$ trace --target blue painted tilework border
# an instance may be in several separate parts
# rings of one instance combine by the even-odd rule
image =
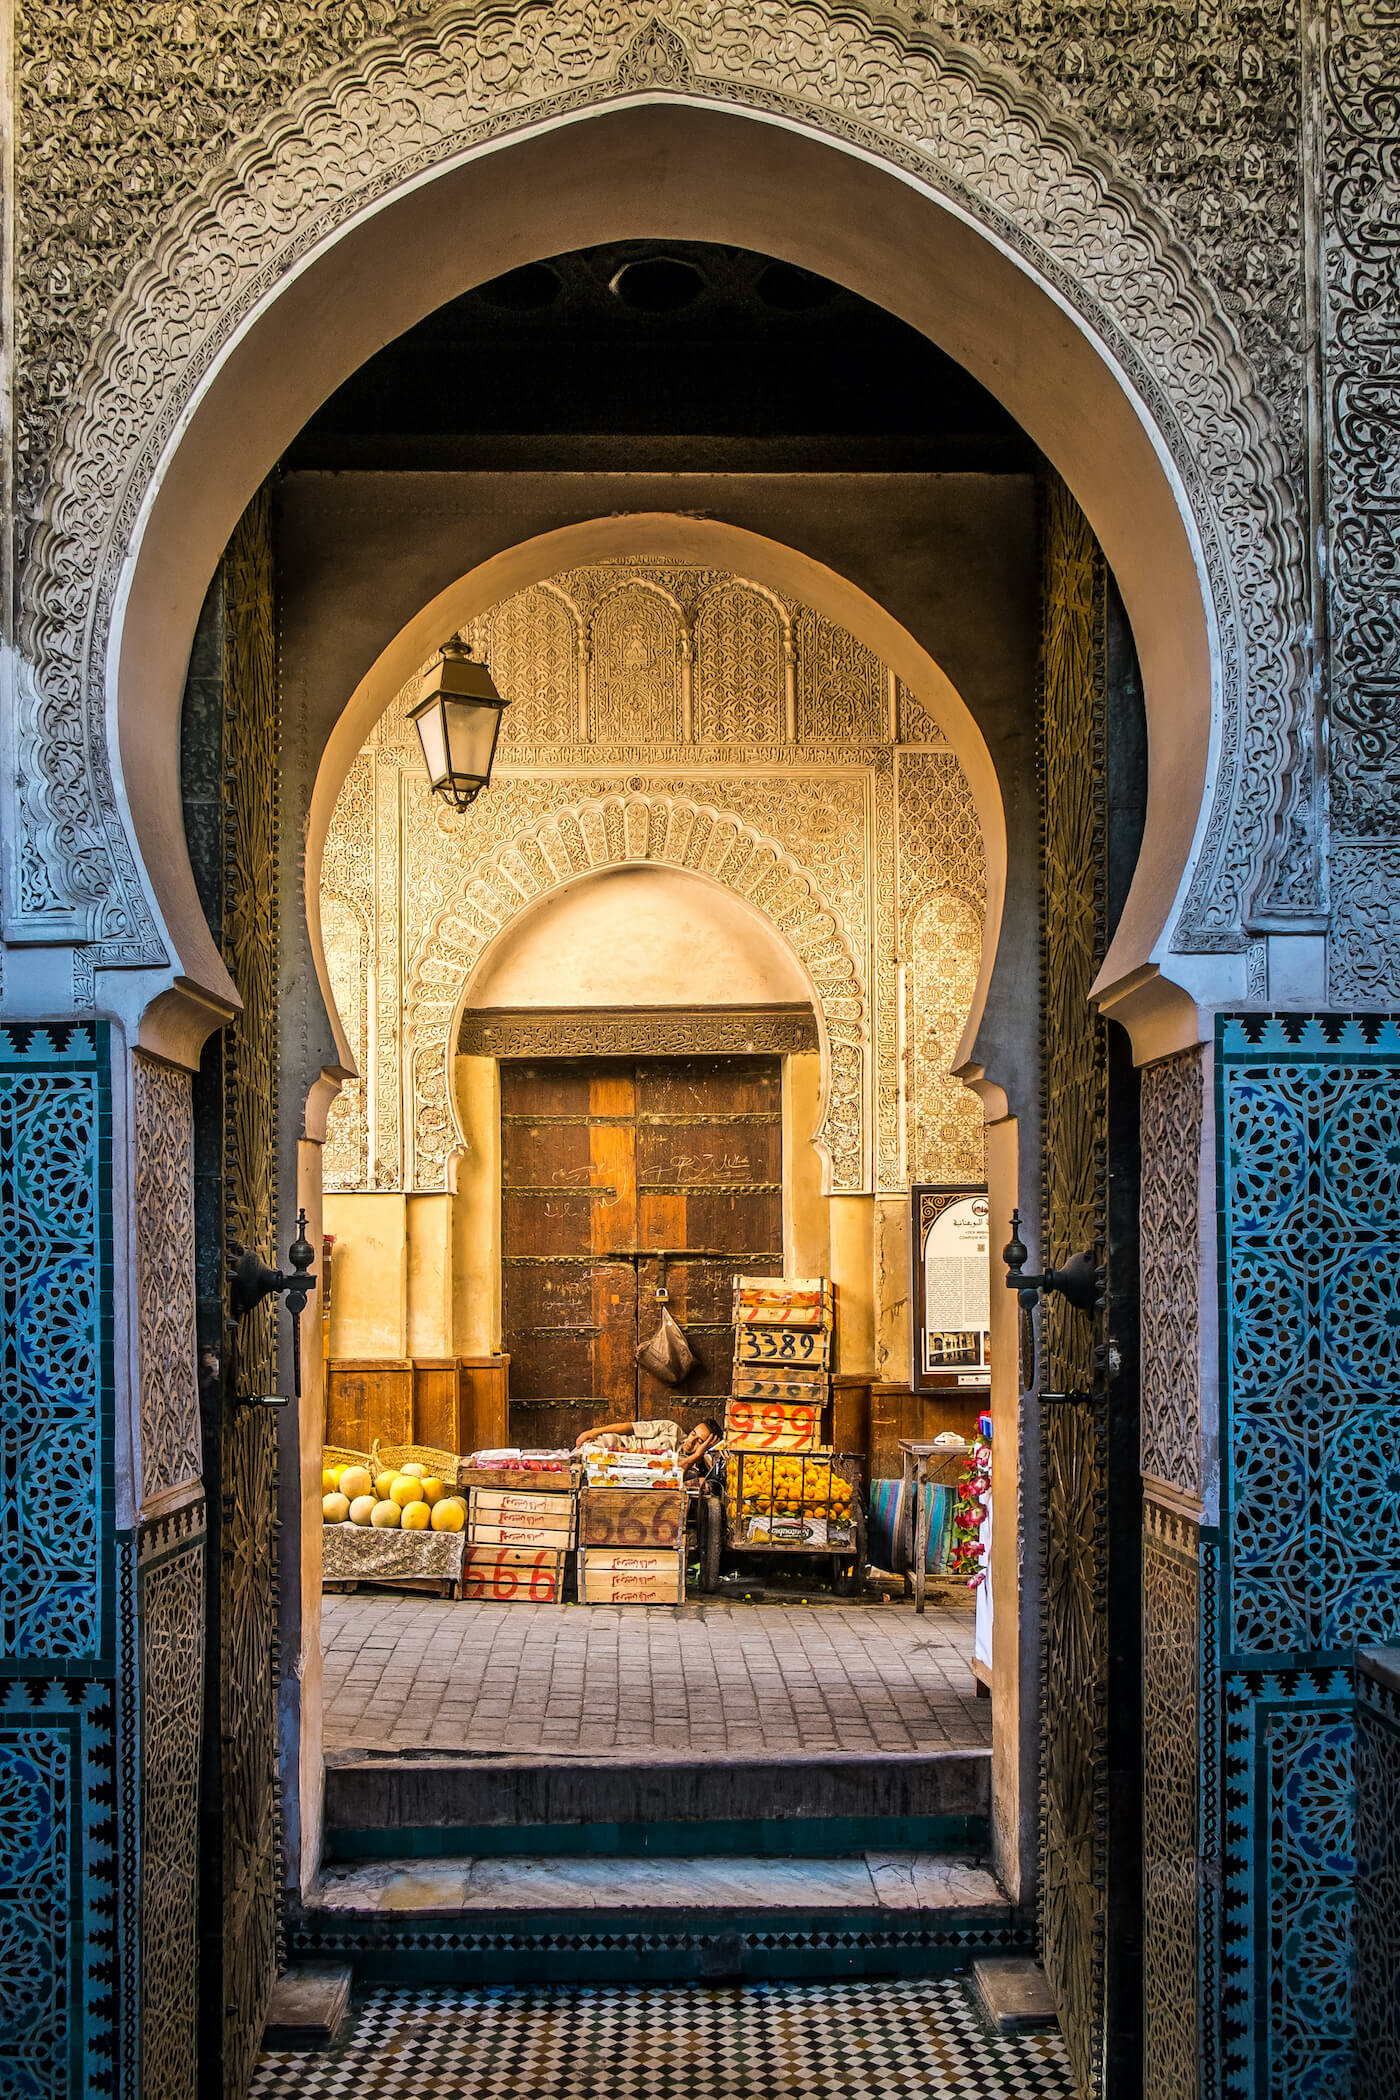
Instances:
[[[1400,1816],[1400,1693],[1393,1679],[1380,1681],[1362,1662],[1357,1679],[1356,1960],[1353,1994],[1356,2034],[1357,2100],[1400,2100]],[[1387,1659],[1393,1671],[1398,1655],[1393,1651]]]
[[[0,1832],[0,1906],[5,1922],[4,1990],[0,1992],[0,2090],[8,2100],[51,2100],[52,2095],[92,2096],[113,2091],[119,2056],[116,2032],[119,1963],[115,1721],[112,1684],[12,1680],[0,1687],[0,1797],[6,1810]]]
[[[134,1626],[134,1553],[122,1551],[115,1530],[111,1039],[106,1023],[82,1022],[0,1025],[0,1916],[0,2090],[8,2100],[130,2100],[135,2083],[135,1822],[138,1772],[135,1687],[128,1665]]]
[[[114,1329],[111,1195],[112,1118],[108,1028],[100,1022],[0,1026],[0,1674],[84,1675],[115,1666],[114,1527]]]
[[[1221,1887],[1219,1985],[1221,2090],[1236,2100],[1340,2100],[1368,2073],[1355,2042],[1359,1894],[1358,1781],[1364,1732],[1355,1667],[1355,1646],[1400,1635],[1400,1041],[1400,1023],[1390,1016],[1248,1015],[1218,1019],[1216,1074],[1220,1239],[1221,1545],[1219,1606],[1202,1627],[1218,1641]],[[1201,1819],[1209,1863],[1209,1798]]]

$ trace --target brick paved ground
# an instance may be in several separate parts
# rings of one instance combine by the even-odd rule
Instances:
[[[521,1751],[669,1750],[697,1754],[925,1750],[990,1744],[990,1702],[976,1697],[970,1666],[973,1621],[970,1609],[930,1608],[921,1620],[906,1604],[817,1606],[709,1602],[676,1611],[454,1602],[424,1596],[359,1595],[324,1598],[326,1748],[411,1747]]]

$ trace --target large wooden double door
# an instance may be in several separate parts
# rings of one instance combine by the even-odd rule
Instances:
[[[590,1421],[661,1414],[689,1424],[721,1413],[732,1382],[731,1278],[734,1272],[782,1272],[781,1062],[777,1057],[633,1058],[504,1062],[501,1067],[503,1327],[511,1368],[511,1441],[540,1445],[570,1443]],[[638,1367],[635,1350],[656,1329],[663,1262],[670,1311],[685,1331],[698,1362],[680,1387],[668,1387]]]

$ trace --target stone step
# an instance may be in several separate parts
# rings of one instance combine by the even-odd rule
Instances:
[[[981,1853],[987,1849],[991,1751],[981,1749],[881,1754],[773,1755],[743,1758],[640,1755],[452,1755],[426,1751],[330,1753],[326,1771],[326,1855],[332,1861],[404,1858],[587,1854],[660,1857],[752,1854],[770,1857],[857,1854],[869,1849]]]
[[[1029,1952],[1030,1922],[1018,1917],[982,1861],[923,1851],[871,1851],[854,1856],[791,1860],[744,1856],[669,1860],[575,1856],[402,1858],[331,1865],[323,1871],[306,1906],[289,1921],[289,1952],[295,1960],[351,1961],[362,1980],[509,1982],[656,1981],[936,1974],[965,1968],[977,1955]]]

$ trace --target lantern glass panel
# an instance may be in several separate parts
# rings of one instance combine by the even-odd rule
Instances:
[[[416,714],[415,723],[419,736],[430,783],[435,790],[446,784],[448,771],[447,758],[447,744],[442,707],[439,702]]]
[[[442,713],[445,718],[447,751],[451,775],[455,781],[464,785],[471,782],[484,786],[489,777],[500,720],[500,707],[489,703],[443,697]]]

